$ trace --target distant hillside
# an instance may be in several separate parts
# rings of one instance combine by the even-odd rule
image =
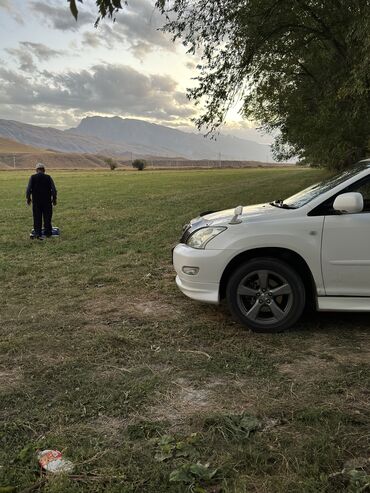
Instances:
[[[34,169],[37,162],[43,162],[47,169],[99,169],[104,168],[109,170],[108,166],[104,161],[104,157],[90,154],[44,152],[29,153],[13,153],[9,154],[0,152],[0,169]]]
[[[18,142],[15,140],[8,139],[0,137],[0,153],[28,153],[32,152],[43,153],[47,153],[48,151],[44,149],[38,149],[34,147]]]
[[[12,169],[10,168],[12,167],[7,164],[1,161],[1,155],[0,158],[0,170],[7,170]]]
[[[75,134],[109,140],[117,144],[124,145],[128,148],[136,147],[144,153],[159,156],[183,157],[189,159],[206,159],[241,160],[272,161],[270,146],[259,144],[255,142],[225,135],[217,136],[216,140],[206,138],[199,134],[184,132],[161,125],[154,124],[139,120],[116,117],[103,117],[96,116],[84,118],[78,126],[65,132],[71,135]]]
[[[0,119],[0,137],[15,140],[27,145],[64,152],[90,153],[115,154],[128,157],[130,155],[124,147],[106,141],[102,141],[95,137],[86,137],[79,135],[75,135],[49,127],[40,127],[10,120],[4,120]]]
[[[125,119],[117,117],[108,118],[96,117],[90,117],[82,120],[78,127],[65,131],[58,130],[50,127],[40,127],[10,120],[0,120],[0,137],[40,149],[71,153],[98,154],[125,159],[141,157],[152,159],[159,159],[168,158],[197,160],[204,159],[215,160],[272,161],[270,147],[255,142],[228,136],[218,136],[216,140],[207,139],[198,134],[184,132],[160,125],[152,124],[141,120]]]

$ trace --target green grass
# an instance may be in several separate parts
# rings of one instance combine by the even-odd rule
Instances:
[[[53,222],[63,230],[61,238],[40,243],[28,240],[32,213],[25,205],[24,194],[28,173],[3,171],[0,175],[0,281],[1,299],[0,322],[0,487],[14,486],[16,492],[80,492],[139,493],[196,491],[217,492],[283,492],[360,491],[351,479],[334,484],[329,477],[353,457],[369,457],[369,326],[367,314],[315,314],[303,319],[291,331],[277,335],[254,335],[231,320],[225,306],[202,305],[187,299],[176,289],[171,261],[171,247],[178,240],[183,223],[203,210],[219,209],[285,197],[323,177],[323,170],[269,170],[255,169],[176,172],[52,172],[60,197]],[[77,465],[72,476],[40,476],[35,453],[37,449],[57,448]],[[261,426],[247,434],[237,424],[243,415],[256,417]],[[161,448],[171,448],[168,459],[160,461],[156,455]],[[198,461],[209,469],[193,468]],[[170,435],[170,444],[161,444]]]

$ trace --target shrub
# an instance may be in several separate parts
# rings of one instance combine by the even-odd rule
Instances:
[[[112,171],[116,169],[117,167],[118,166],[116,161],[115,161],[111,158],[104,158],[104,162],[109,166]]]
[[[138,169],[140,171],[144,170],[144,169],[146,166],[146,161],[142,159],[135,159],[132,163],[132,167]]]

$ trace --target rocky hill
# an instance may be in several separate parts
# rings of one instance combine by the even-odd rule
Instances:
[[[118,117],[107,118],[99,117],[89,117],[83,119],[79,125],[75,128],[64,131],[49,127],[41,127],[10,120],[0,119],[0,137],[45,150],[73,153],[81,153],[98,154],[128,159],[139,157],[188,159],[235,160],[271,161],[270,147],[255,142],[228,136],[220,136],[215,140],[207,139],[198,134],[184,132],[160,125],[152,124],[141,120],[125,119]]]
[[[76,135],[49,127],[41,127],[10,120],[4,120],[0,119],[0,137],[17,141],[24,144],[29,145],[48,150],[64,152],[115,154],[122,156],[129,155],[124,146],[117,145],[112,142],[103,141],[96,137],[87,137],[80,135]]]
[[[212,159],[269,161],[272,159],[269,146],[259,144],[255,142],[226,135],[219,135],[213,140],[198,134],[184,132],[161,125],[154,124],[139,120],[116,117],[105,117],[96,116],[84,118],[77,127],[66,131],[72,135],[79,135],[87,137],[96,137],[113,142],[118,145],[123,145],[129,150],[135,148],[143,154],[167,157],[181,157],[189,159]]]

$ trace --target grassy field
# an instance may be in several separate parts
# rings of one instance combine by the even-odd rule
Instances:
[[[25,205],[24,194],[28,172],[0,172],[0,293],[0,492],[87,493],[222,492],[366,492],[370,426],[369,391],[370,330],[368,314],[316,314],[307,316],[291,331],[277,335],[253,335],[231,320],[225,306],[202,305],[187,299],[176,289],[171,262],[171,246],[178,240],[183,223],[203,210],[223,208],[285,197],[323,176],[323,171],[254,169],[181,172],[53,172],[60,196],[53,223],[62,229],[62,238],[43,242],[30,242],[31,212]],[[58,476],[40,475],[35,451],[58,448],[76,465],[73,474]]]

